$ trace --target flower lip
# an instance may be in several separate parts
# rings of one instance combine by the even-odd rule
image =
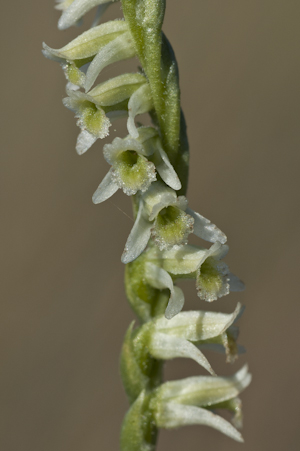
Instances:
[[[128,150],[123,152],[116,157],[113,166],[113,176],[114,180],[126,195],[134,195],[139,191],[143,192],[148,189],[152,182],[156,180],[156,173],[154,164],[150,162],[143,156],[133,150]]]

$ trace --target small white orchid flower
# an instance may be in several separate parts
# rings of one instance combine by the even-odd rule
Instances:
[[[64,11],[58,22],[58,28],[61,30],[65,30],[71,26],[76,25],[85,14],[93,8],[97,6],[100,10],[102,14],[111,3],[118,0],[58,0],[58,4],[56,7],[56,9]]]
[[[118,76],[111,79],[98,85],[87,94],[71,89],[67,89],[68,97],[63,100],[65,106],[76,113],[76,115],[79,119],[78,124],[82,130],[78,138],[76,149],[79,154],[84,153],[99,138],[103,138],[108,135],[108,129],[110,125],[110,120],[127,115],[128,103],[131,96],[142,86],[147,83],[146,79],[143,75],[138,73],[134,74],[129,73]]]
[[[228,245],[223,245],[219,242],[215,242],[209,249],[204,249],[197,246],[189,245],[182,247],[175,247],[172,249],[160,252],[154,248],[150,250],[152,260],[158,264],[175,278],[195,278],[198,296],[205,301],[212,302],[218,298],[226,295],[231,291],[241,291],[245,288],[243,282],[230,272],[226,263],[220,261],[227,253],[229,249]]]
[[[134,57],[135,51],[131,36],[126,22],[122,20],[113,20],[89,29],[73,40],[61,49],[52,49],[43,42],[43,53],[45,57],[61,63],[67,78],[72,84],[84,87],[87,92],[90,89],[102,69],[115,62]],[[86,74],[78,68],[89,63]]]
[[[157,181],[151,185],[149,189],[141,197],[137,217],[134,225],[126,243],[124,252],[122,256],[122,262],[127,263],[131,262],[141,254],[146,247],[151,234],[156,244],[162,249],[170,248],[175,245],[186,244],[188,235],[193,231],[193,227],[194,219],[189,215],[185,213],[187,206],[187,199],[183,196],[177,197],[176,192],[161,182]]]
[[[199,237],[212,242],[219,241],[225,242],[227,238],[217,227],[208,220],[188,207],[187,199],[183,196],[178,197],[174,191],[160,182],[155,182],[141,198],[137,217],[136,221],[127,241],[122,258],[123,263],[127,263],[137,258],[146,247],[151,234],[160,250],[169,249],[175,246],[175,252],[177,252],[177,245],[186,244],[188,235],[193,232]]]
[[[192,377],[176,381],[166,382],[156,389],[156,394],[151,402],[151,408],[153,409],[155,422],[158,427],[169,429],[187,425],[206,425],[214,428],[237,441],[244,442],[241,435],[228,421],[210,411],[217,408],[228,408],[231,410],[237,408],[237,396],[251,383],[251,374],[249,374],[247,365],[246,365],[232,377],[218,377],[204,376]]]
[[[162,146],[157,130],[151,127],[140,127],[138,138],[135,139],[130,136],[124,139],[116,137],[111,144],[106,144],[103,150],[105,159],[112,167],[93,195],[93,202],[96,204],[102,202],[112,195],[119,189],[123,190],[126,195],[134,195],[139,191],[144,192],[148,189],[152,182],[156,180],[156,169],[164,181],[170,186],[175,189],[181,189],[181,183]]]
[[[225,314],[212,312],[196,311],[182,312],[177,314],[177,316],[170,320],[163,317],[159,317],[153,321],[153,326],[147,346],[151,355],[158,359],[169,360],[178,357],[190,358],[194,360],[202,366],[213,375],[215,374],[206,358],[200,350],[196,346],[199,342],[203,343],[207,342],[209,343],[226,334],[226,332],[235,321],[241,310],[241,306],[239,303],[232,314]]]
[[[67,108],[76,113],[76,117],[78,118],[77,125],[82,129],[77,139],[76,148],[77,153],[80,155],[86,152],[94,143],[97,139],[106,137],[109,133],[109,128],[112,124],[101,107],[95,103],[92,97],[79,91],[69,90],[68,93],[69,97],[63,99],[63,103]]]

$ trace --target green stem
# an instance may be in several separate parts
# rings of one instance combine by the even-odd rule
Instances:
[[[124,16],[132,35],[137,53],[150,86],[154,107],[151,116],[159,131],[164,148],[182,183],[182,187],[178,194],[182,195],[186,194],[188,179],[189,152],[185,121],[180,105],[180,92],[177,62],[171,45],[161,30],[165,11],[165,0],[121,0]],[[125,418],[122,429],[121,443],[122,451],[151,451],[155,449],[158,431],[150,417],[149,403],[152,391],[163,382],[163,362],[152,358],[147,351],[147,338],[140,343],[134,343],[134,333],[131,326],[126,335],[123,347],[121,361],[121,372],[125,388],[129,397],[131,407]],[[158,290],[151,287],[145,282],[143,270],[147,255],[142,254],[137,260],[126,265],[125,272],[125,285],[127,297],[140,322],[144,324],[165,311],[169,296],[168,290]],[[138,212],[137,198],[133,198],[134,215]],[[144,420],[139,422],[139,418],[144,418]]]

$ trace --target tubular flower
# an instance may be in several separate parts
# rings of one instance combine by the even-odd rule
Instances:
[[[193,227],[194,219],[189,215],[185,213],[187,206],[187,199],[183,196],[177,197],[176,192],[159,181],[151,185],[147,192],[141,196],[139,204],[139,209],[135,223],[126,243],[124,252],[122,256],[122,262],[127,263],[137,258],[146,247],[151,234],[156,244],[162,249],[169,248],[177,244],[186,244],[188,235],[193,231]]]
[[[144,192],[148,189],[151,183],[156,180],[156,169],[165,183],[175,189],[181,189],[181,183],[162,146],[157,130],[151,127],[140,127],[138,138],[134,139],[129,135],[126,139],[117,138],[110,144],[106,144],[103,149],[104,157],[112,167],[97,189],[93,196],[93,202],[96,204],[102,202],[112,195],[119,189],[123,190],[126,195],[134,195],[139,191]]]
[[[244,284],[239,278],[230,272],[228,265],[220,261],[227,253],[229,249],[228,245],[223,245],[217,241],[208,249],[204,249],[200,247],[192,245],[188,245],[184,247],[174,247],[173,249],[160,252],[153,247],[149,252],[149,260],[158,265],[172,276],[172,279],[183,278],[192,278],[196,279],[197,295],[203,300],[210,302],[215,300],[220,297],[227,295],[231,291],[240,291],[244,290]]]
[[[172,321],[161,316],[141,327],[134,337],[134,344],[139,342],[145,338],[144,344],[148,349],[150,354],[154,357],[158,359],[168,360],[180,357],[193,359],[213,375],[215,374],[206,358],[203,354],[197,347],[198,343],[205,344],[213,343],[225,335],[227,331],[236,320],[241,310],[241,306],[239,303],[232,314],[226,314],[211,312],[198,311],[180,312]]]
[[[86,152],[98,138],[103,138],[107,136],[110,125],[110,121],[123,116],[127,113],[129,99],[139,88],[147,83],[145,77],[140,74],[124,74],[97,85],[88,94],[72,89],[67,89],[68,98],[63,99],[64,105],[75,113],[79,119],[77,124],[82,130],[77,141],[76,149],[79,154]]]
[[[104,110],[94,102],[92,97],[81,92],[69,90],[67,91],[68,97],[63,100],[64,105],[73,112],[75,112],[78,119],[77,124],[80,127],[81,131],[77,139],[76,148],[77,153],[81,155],[87,151],[94,143],[98,139],[105,138],[109,133],[109,128],[111,124],[110,120],[105,114]]]
[[[173,252],[179,251],[180,252],[184,251],[185,247],[176,248],[179,245],[186,244],[188,236],[192,232],[199,237],[205,240],[213,242],[217,240],[226,241],[226,236],[213,224],[208,220],[188,207],[188,202],[184,195],[177,197],[176,192],[159,182],[155,182],[149,189],[140,199],[139,205],[139,209],[135,223],[126,243],[124,252],[122,258],[123,263],[127,263],[137,258],[146,247],[151,234],[155,243],[161,250],[174,248]],[[165,255],[161,253],[161,258],[164,259]]]
[[[204,376],[192,377],[177,381],[167,382],[163,384],[156,390],[156,394],[150,403],[153,410],[156,424],[160,427],[168,429],[186,425],[190,425],[197,424],[210,426],[229,436],[239,442],[244,442],[241,434],[228,422],[218,415],[214,414],[211,410],[222,408],[227,408],[235,411],[239,405],[236,397],[251,383],[251,374],[249,374],[247,365],[246,365],[232,377],[218,377]],[[235,424],[240,423],[235,417],[234,419]],[[240,411],[237,416],[240,418]]]

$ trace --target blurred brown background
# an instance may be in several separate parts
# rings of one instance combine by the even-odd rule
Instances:
[[[118,358],[124,334],[133,316],[123,293],[123,268],[120,257],[132,224],[130,201],[119,193],[102,205],[93,206],[91,196],[108,169],[99,140],[82,158],[75,154],[75,143],[78,130],[72,113],[63,107],[65,81],[60,66],[45,59],[41,55],[41,41],[57,49],[79,33],[78,28],[59,33],[56,27],[59,13],[53,9],[54,3],[32,0],[28,2],[1,2],[1,54],[2,60],[1,131],[2,277],[0,403],[1,420],[0,449],[4,451],[77,451],[118,450],[120,424],[128,406],[118,372]],[[245,423],[244,430],[245,445],[238,444],[214,430],[203,427],[189,427],[161,433],[158,451],[174,451],[207,449],[257,451],[299,450],[299,313],[299,108],[300,98],[299,81],[300,3],[292,0],[173,0],[168,2],[164,29],[175,49],[180,69],[183,107],[187,118],[191,155],[189,194],[190,205],[217,224],[228,236],[231,249],[226,262],[247,283],[247,291],[214,302],[213,309],[230,312],[239,300],[248,307],[242,320],[240,341],[249,351],[232,366],[226,365],[223,355],[209,355],[216,372],[230,375],[247,360],[254,375],[253,383],[243,395]],[[193,361],[177,360],[166,365],[166,377],[170,379],[205,373]],[[189,309],[210,308],[196,297],[193,284],[185,283]],[[136,68],[137,60],[105,69],[101,79]],[[103,19],[121,17],[120,5],[114,4]],[[118,122],[109,139],[125,135],[124,122]],[[85,26],[93,19],[89,14]]]

